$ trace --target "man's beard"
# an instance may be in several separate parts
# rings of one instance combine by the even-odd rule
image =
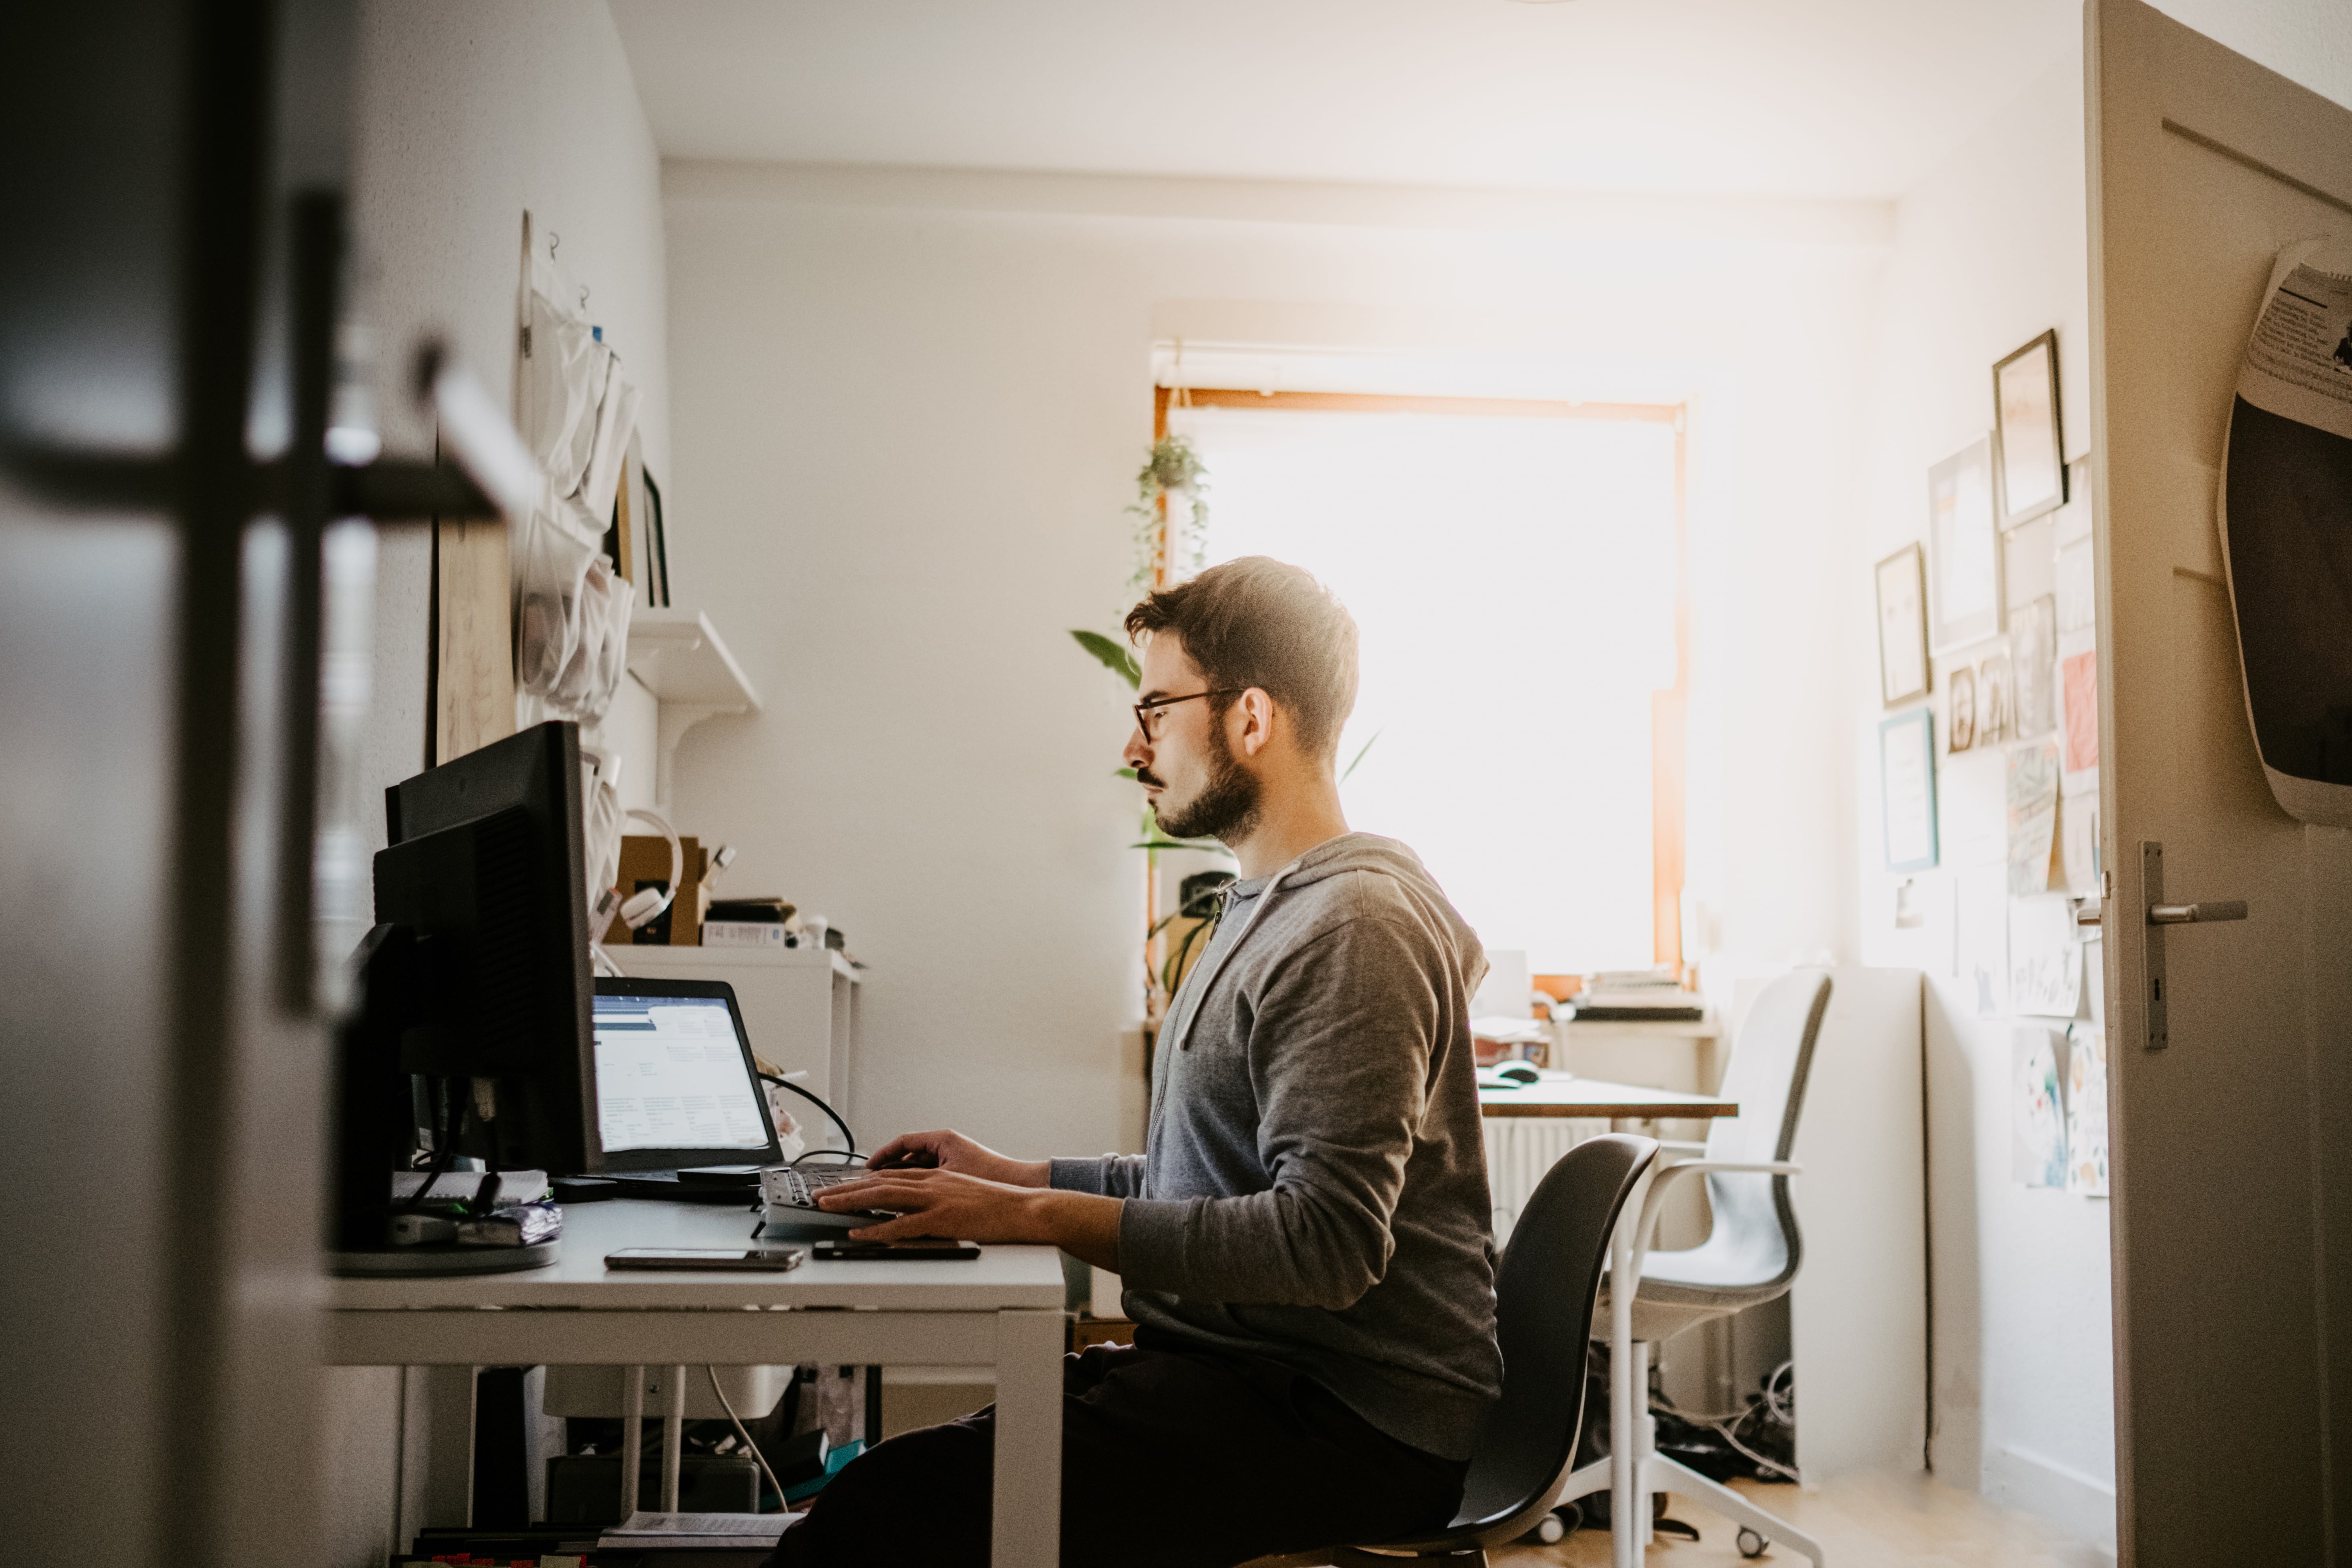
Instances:
[[[1221,726],[1211,726],[1210,742],[1213,752],[1208,778],[1197,795],[1181,806],[1172,806],[1163,798],[1158,808],[1158,824],[1164,834],[1181,838],[1214,837],[1229,842],[1246,836],[1259,814],[1260,788],[1257,779],[1237,763]]]

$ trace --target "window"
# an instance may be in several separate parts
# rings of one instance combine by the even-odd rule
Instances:
[[[1351,825],[1411,844],[1489,948],[1527,950],[1534,971],[1569,973],[1678,961],[1682,845],[1682,685],[1686,631],[1681,555],[1679,410],[1660,407],[1191,390],[1188,405],[1163,409],[1167,430],[1191,438],[1206,468],[1210,510],[1203,563],[1261,552],[1308,567],[1347,602],[1362,631],[1360,702],[1340,746],[1341,766],[1371,743],[1343,793]]]

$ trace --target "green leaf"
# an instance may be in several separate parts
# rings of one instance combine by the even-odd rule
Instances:
[[[1377,732],[1367,741],[1339,776],[1339,782],[1343,783],[1352,774],[1384,731]]]
[[[1131,782],[1136,780],[1137,776],[1136,770],[1132,767],[1122,767],[1116,770],[1114,776],[1128,780]]]
[[[1131,689],[1139,688],[1139,668],[1130,649],[1116,639],[1093,631],[1074,629],[1069,633],[1082,648],[1110,670],[1121,677]]]

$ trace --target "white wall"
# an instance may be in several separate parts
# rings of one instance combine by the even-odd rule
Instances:
[[[2011,1020],[1977,1018],[1973,996],[1952,973],[1952,927],[1938,915],[1916,931],[1894,928],[1878,808],[1876,662],[1866,655],[1847,672],[1864,719],[1856,727],[1861,942],[1865,963],[1912,965],[1926,971],[1935,1384],[1934,1468],[1943,1477],[2112,1540],[2114,1469],[2107,1204],[2059,1191],[2028,1188],[2011,1179]],[[1847,570],[1859,625],[1871,616],[1871,563],[1924,534],[1927,469],[1990,429],[1991,363],[2046,328],[2057,328],[2067,456],[2081,456],[2088,442],[2088,316],[2080,50],[2059,61],[1899,202],[1895,241],[1881,298],[1868,463],[1871,498],[1865,545]],[[1956,863],[1967,858],[1952,758],[1941,759],[1944,866],[1918,880],[1931,908],[1948,912]],[[2045,521],[2011,536],[2009,593],[2013,605],[2050,591],[2051,529]],[[1937,746],[1945,743],[1946,660],[1936,661]]]
[[[669,538],[677,603],[709,609],[770,704],[761,719],[709,721],[688,738],[677,766],[678,826],[744,847],[730,889],[780,893],[835,919],[865,961],[863,1132],[950,1122],[1025,1152],[1101,1151],[1121,1140],[1118,1035],[1138,1018],[1140,880],[1132,789],[1110,776],[1129,722],[1123,689],[1070,645],[1066,627],[1110,626],[1124,607],[1132,478],[1149,439],[1155,339],[1486,359],[1490,390],[1692,401],[1696,613],[1691,879],[1726,952],[1761,961],[1853,945],[1850,773],[1836,759],[1849,723],[1840,569],[1858,531],[1863,308],[1888,214],[1871,205],[1450,204],[1429,194],[1160,181],[675,163],[667,172],[678,452]]]
[[[1934,1467],[1944,1478],[2112,1542],[2115,1479],[2108,1216],[2105,1202],[2023,1186],[2010,1178],[2010,1019],[1980,1019],[1952,971],[1951,930],[1937,918],[1916,931],[1894,929],[1879,833],[1874,659],[1864,656],[1849,671],[1865,722],[1855,727],[1860,940],[1864,963],[1915,965],[1929,974],[1927,1022],[1935,1371]],[[1873,385],[1867,539],[1849,571],[1857,637],[1870,637],[1871,563],[1924,533],[1925,470],[1990,428],[1991,362],[2049,326],[2059,331],[2067,457],[2082,457],[2088,446],[2088,317],[2082,65],[2079,44],[1901,199],[1879,310]],[[2164,0],[2160,9],[2308,87],[2352,103],[2352,28],[2332,0],[2295,0],[2253,8],[2216,0]],[[2051,531],[2045,522],[2019,531],[2009,545],[2008,599],[2015,605],[2050,590]],[[1953,876],[1953,792],[1944,791],[1946,862],[1928,886]],[[1943,733],[1944,661],[1937,661],[1937,733]]]
[[[588,310],[643,390],[639,419],[647,466],[659,478],[670,468],[667,294],[657,154],[608,9],[601,0],[503,0],[492,6],[451,0],[368,0],[362,9],[354,275],[357,312],[376,330],[382,418],[388,451],[430,455],[434,432],[405,395],[407,358],[423,335],[438,334],[505,408],[511,406],[523,212],[531,212],[537,245],[560,235],[559,264],[591,292]],[[425,748],[429,543],[420,528],[387,535],[380,556],[373,723],[367,776],[372,789],[418,771]]]
[[[505,406],[510,406],[522,211],[530,209],[539,234],[561,233],[560,262],[592,290],[589,309],[645,391],[640,420],[647,462],[657,475],[667,471],[669,424],[666,287],[657,156],[608,11],[601,0],[509,0],[485,6],[451,0],[369,0],[362,5],[354,255],[355,312],[375,328],[380,355],[380,405],[388,451],[430,455],[433,435],[404,394],[407,356],[421,335],[437,332]],[[381,789],[423,767],[426,746],[430,545],[422,528],[386,533],[379,557],[373,705],[365,764],[365,808],[373,842],[382,845]],[[378,1369],[331,1369],[325,1426],[326,1561],[345,1568],[381,1563],[395,1531],[394,1451],[400,1410],[397,1378]],[[405,1529],[416,1525],[414,1475]],[[409,1417],[422,1416],[421,1384]]]

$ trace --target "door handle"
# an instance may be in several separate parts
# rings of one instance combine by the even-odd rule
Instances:
[[[2247,919],[2248,906],[2243,900],[2209,901],[2183,904],[2152,904],[2147,912],[2149,925],[2159,925],[2239,921]]]
[[[2146,921],[2142,929],[2144,1049],[2156,1050],[2168,1047],[2168,999],[2166,993],[2165,928],[2174,925],[2242,921],[2248,919],[2248,904],[2242,900],[2209,900],[2179,904],[2164,902],[2163,847],[2158,841],[2141,841],[2142,896],[2146,900]]]

